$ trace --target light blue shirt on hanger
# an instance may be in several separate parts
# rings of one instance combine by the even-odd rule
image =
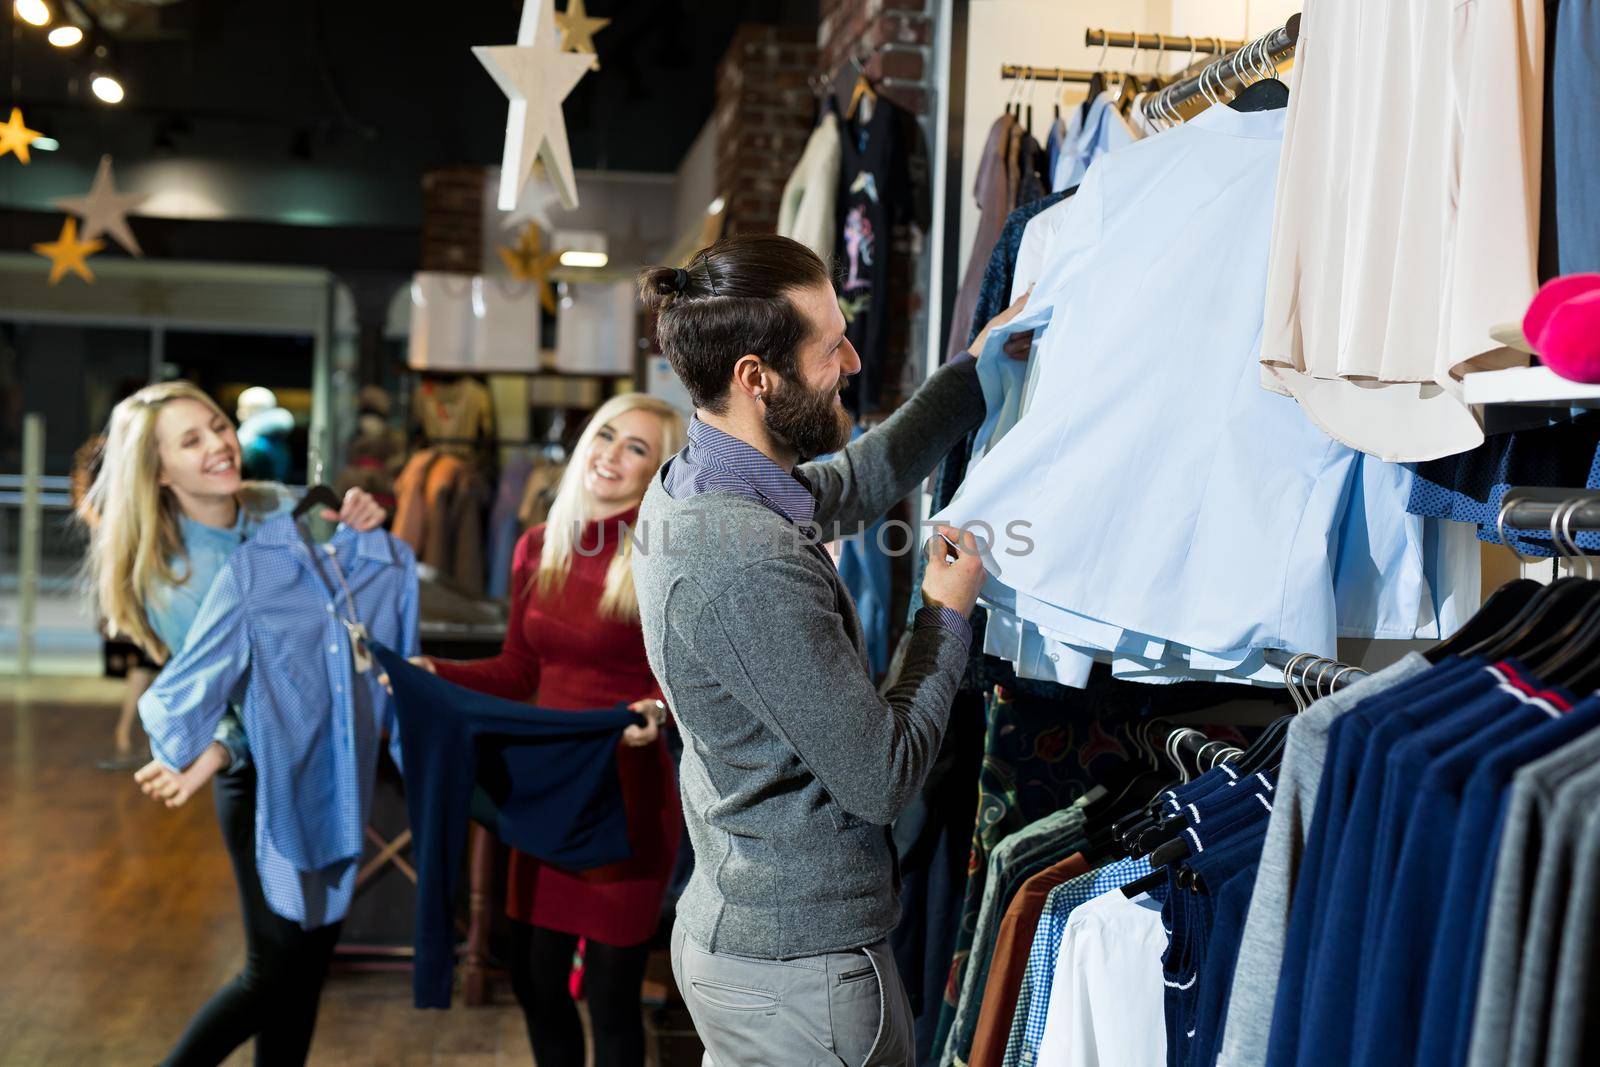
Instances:
[[[168,650],[169,656],[176,656],[187,640],[200,606],[219,572],[233,552],[267,520],[289,513],[296,503],[284,486],[273,483],[259,483],[257,487],[271,502],[267,508],[252,510],[240,506],[234,525],[223,528],[206,525],[181,514],[177,519],[184,548],[184,558],[170,561],[181,580],[174,584],[161,583],[152,589],[146,599],[146,614],[149,625]],[[237,771],[249,761],[248,741],[238,716],[230,709],[218,723],[213,739],[222,744],[230,758],[229,772]]]
[[[1040,328],[1036,395],[1026,414],[988,451],[939,521],[997,531],[986,558],[991,577],[984,598],[1035,627],[1083,675],[1094,658],[1109,659],[1117,675],[1151,681],[1209,677],[1267,681],[1279,673],[1264,664],[1263,650],[1282,647],[1333,656],[1337,627],[1335,584],[1338,524],[1361,472],[1356,452],[1328,438],[1288,399],[1261,389],[1256,364],[1283,111],[1244,113],[1214,107],[1184,126],[1106,154],[1088,170],[1025,311],[987,342],[997,349],[1011,332]],[[1003,532],[1024,522],[1036,547],[1018,553]],[[1398,594],[1416,612],[1421,588]]]
[[[411,657],[418,648],[416,563],[411,549],[381,530],[361,534],[341,525],[326,546],[310,547],[292,517],[269,520],[225,561],[193,621],[191,637],[138,704],[156,758],[173,769],[189,766],[205,747],[230,703],[237,703],[257,758],[256,857],[264,894],[273,911],[310,929],[343,918],[353,897],[381,734],[391,732],[391,753],[400,761],[391,705],[377,669],[358,671],[347,619],[363,624],[371,640]]]

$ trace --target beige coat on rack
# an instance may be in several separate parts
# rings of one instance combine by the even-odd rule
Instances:
[[[777,233],[804,244],[819,256],[825,264],[832,265],[838,229],[836,209],[842,150],[837,116],[831,110],[826,113],[810,135],[800,160],[784,187],[780,200]]]

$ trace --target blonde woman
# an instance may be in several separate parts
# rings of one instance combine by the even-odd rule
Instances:
[[[506,904],[516,937],[512,984],[525,1015],[535,1059],[540,1065],[585,1063],[584,1033],[567,985],[577,939],[585,938],[584,983],[594,1037],[594,1067],[640,1067],[645,1061],[640,995],[649,940],[654,932],[681,835],[682,819],[671,758],[658,736],[666,710],[646,659],[632,579],[630,531],[650,478],[684,442],[684,422],[671,406],[644,394],[626,394],[604,403],[586,426],[562,479],[546,523],[530,529],[516,545],[511,622],[500,655],[471,662],[418,661],[445,679],[481,692],[561,710],[603,709],[624,701],[650,721],[625,733],[619,755],[619,773],[633,858],[610,867],[580,873],[562,870],[513,851]]]
[[[240,445],[232,422],[210,396],[189,382],[175,381],[145,387],[118,404],[111,415],[99,471],[78,510],[90,530],[89,576],[109,633],[134,642],[159,665],[181,648],[209,587],[234,549],[264,521],[293,508],[293,501],[281,485],[242,482]],[[229,712],[213,743],[192,767],[175,771],[152,761],[135,775],[145,793],[173,808],[184,804],[213,774],[216,810],[238,883],[245,923],[247,954],[243,972],[202,1008],[165,1062],[176,1065],[220,1064],[237,1046],[255,1035],[257,1063],[302,1064],[309,1048],[320,989],[339,926],[307,931],[269,911],[255,867],[255,771],[239,720]],[[386,514],[366,493],[352,489],[338,514],[324,513],[362,531],[380,527]]]

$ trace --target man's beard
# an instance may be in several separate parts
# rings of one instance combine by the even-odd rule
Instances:
[[[764,417],[765,425],[776,441],[792,449],[802,461],[837,451],[850,442],[854,421],[849,412],[836,403],[839,384],[819,390],[811,390],[801,382],[782,375],[783,387],[767,394]]]

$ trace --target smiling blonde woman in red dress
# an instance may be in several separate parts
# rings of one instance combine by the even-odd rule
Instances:
[[[545,524],[531,528],[517,545],[513,567],[511,620],[501,653],[493,658],[469,662],[422,661],[441,677],[480,692],[563,710],[605,708],[624,701],[647,716],[648,726],[628,728],[619,751],[619,780],[627,813],[632,859],[585,873],[560,869],[513,850],[506,904],[516,937],[513,982],[538,1064],[564,1065],[585,1063],[583,1030],[567,984],[577,938],[585,938],[585,995],[592,1023],[595,1067],[639,1067],[645,1062],[640,996],[648,944],[656,927],[683,828],[673,764],[659,734],[666,710],[646,659],[631,575],[631,545],[627,536],[651,476],[684,443],[684,422],[672,407],[650,396],[629,393],[602,404],[581,436]]]

